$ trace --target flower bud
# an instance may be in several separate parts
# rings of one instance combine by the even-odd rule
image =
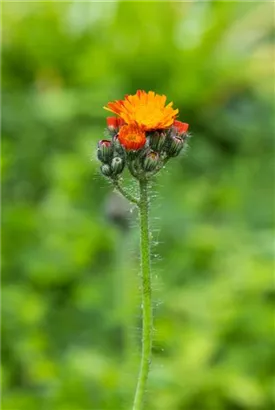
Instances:
[[[154,133],[150,135],[149,139],[150,141],[149,146],[150,144],[150,148],[155,151],[162,151],[160,150],[164,147],[166,140],[166,136],[165,132],[161,131],[155,131]]]
[[[173,126],[176,130],[178,135],[181,136],[185,134],[188,130],[189,126],[189,124],[181,122],[182,121],[175,120],[173,124]]]
[[[113,143],[114,149],[120,156],[125,156],[125,152],[124,148],[120,143],[118,136],[118,134],[114,135],[112,139]]]
[[[118,157],[114,157],[111,162],[111,169],[113,173],[113,175],[117,175],[121,173],[123,170],[125,165],[125,161],[122,158]]]
[[[143,158],[142,166],[144,171],[149,172],[155,170],[157,166],[159,163],[160,158],[158,153],[153,151],[149,151]]]
[[[100,168],[103,175],[107,177],[110,177],[112,175],[112,171],[110,166],[106,164],[102,164]]]
[[[177,136],[172,136],[169,141],[167,148],[167,155],[171,157],[175,157],[179,154],[183,147],[184,143],[183,139]]]
[[[109,140],[100,140],[98,143],[97,156],[100,161],[104,163],[108,163],[109,162],[111,158],[113,153],[113,149],[112,142]]]
[[[111,131],[118,130],[121,126],[125,124],[124,120],[118,117],[107,117],[107,120],[106,118],[108,129]]]

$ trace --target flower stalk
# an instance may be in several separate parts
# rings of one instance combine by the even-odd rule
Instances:
[[[97,156],[101,164],[100,168],[101,172],[126,199],[137,206],[139,210],[140,232],[141,285],[142,313],[142,345],[141,360],[133,406],[133,410],[142,410],[144,406],[144,400],[147,381],[151,363],[153,326],[151,277],[150,258],[149,211],[150,203],[148,189],[150,181],[164,166],[169,160],[179,155],[186,146],[188,124],[177,120],[178,109],[172,109],[173,102],[166,105],[166,96],[157,94],[151,91],[147,92],[138,89],[135,95],[127,95],[124,100],[118,100],[108,103],[105,109],[114,113],[118,117],[107,117],[107,129],[110,139],[100,140],[97,147]],[[122,179],[121,175],[126,169],[139,184],[140,197],[138,199],[130,193],[121,184]]]
[[[141,277],[142,309],[142,350],[140,368],[134,401],[133,410],[141,410],[143,405],[144,398],[151,360],[153,324],[152,307],[151,271],[150,266],[150,250],[149,227],[149,210],[148,187],[148,181],[144,179],[139,180],[140,192],[139,213],[140,223],[140,240],[141,262]]]

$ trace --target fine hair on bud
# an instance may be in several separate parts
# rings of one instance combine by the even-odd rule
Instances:
[[[156,131],[152,133],[150,133],[149,138],[149,144],[150,148],[154,151],[160,152],[164,146],[166,141],[166,135],[165,131],[159,130],[161,131]]]
[[[104,165],[101,165],[100,169],[102,174],[106,177],[110,177],[112,175],[112,171],[110,166],[106,164],[102,164]]]
[[[107,164],[108,163],[109,163],[113,155],[113,148],[112,141],[108,140],[100,140],[98,143],[97,152],[97,156],[100,161]]]
[[[111,169],[114,176],[119,174],[123,171],[125,164],[125,160],[120,157],[117,156],[113,158],[111,162]]]
[[[155,170],[156,168],[160,163],[160,158],[158,153],[154,151],[148,151],[144,156],[142,162],[142,167],[145,172],[150,172]]]
[[[114,149],[117,154],[119,154],[120,157],[125,157],[125,151],[124,147],[120,144],[118,136],[118,133],[117,133],[113,136],[112,140]]]
[[[184,142],[182,138],[178,136],[174,136],[174,135],[169,138],[166,150],[168,156],[171,157],[175,157],[179,155],[184,145]]]

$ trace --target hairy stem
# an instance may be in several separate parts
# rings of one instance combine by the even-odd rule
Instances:
[[[139,200],[133,196],[122,187],[117,179],[112,179],[113,183],[116,190],[120,192],[126,199],[133,203],[137,205],[139,205]]]
[[[142,333],[142,353],[139,373],[135,396],[133,410],[140,410],[142,409],[150,365],[151,359],[152,337],[153,318],[152,317],[151,284],[150,261],[150,251],[149,228],[149,220],[148,181],[144,179],[140,181],[140,198],[139,205],[140,227],[140,239],[141,261],[142,300],[142,312],[143,316]]]

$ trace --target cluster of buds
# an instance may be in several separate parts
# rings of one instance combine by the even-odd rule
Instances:
[[[161,170],[164,165],[170,158],[178,156],[182,150],[186,146],[188,124],[175,120],[170,128],[160,129],[141,132],[133,125],[129,132],[129,126],[127,126],[127,135],[125,135],[125,123],[120,118],[114,117],[107,117],[107,132],[110,138],[98,141],[97,156],[101,164],[101,171],[104,176],[114,179],[118,177],[123,171],[126,165],[134,177],[138,179],[151,176]]]
[[[104,176],[109,177],[115,177],[122,173],[125,166],[125,155],[122,155],[116,151],[115,146],[118,145],[114,143],[114,139],[110,140],[104,139],[106,140],[100,140],[98,144],[97,155],[98,159],[102,162],[101,171]]]

